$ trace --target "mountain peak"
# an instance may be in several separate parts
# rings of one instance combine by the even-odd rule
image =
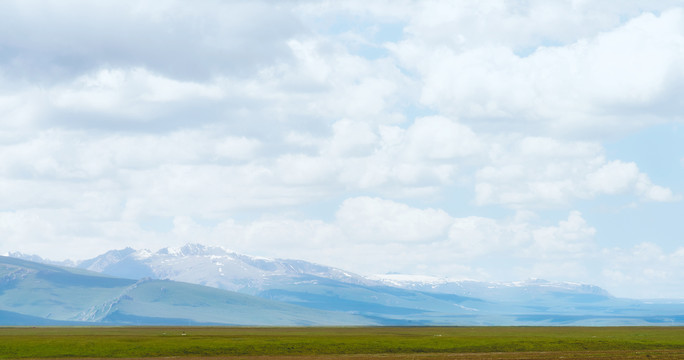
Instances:
[[[113,263],[118,262],[132,254],[136,252],[136,250],[127,246],[126,248],[118,250],[111,250],[101,255],[91,259],[85,260],[79,263],[78,266],[82,268],[86,268],[90,270],[100,272],[108,266]]]
[[[160,255],[185,256],[207,256],[211,255],[222,256],[228,255],[230,253],[222,247],[207,246],[197,243],[189,243],[179,248],[169,247],[161,249],[156,253]]]
[[[518,292],[523,292],[524,296],[538,298],[547,294],[579,294],[610,298],[610,294],[600,287],[584,284],[565,282],[556,282],[539,279],[531,279],[515,282],[483,282],[472,280],[420,275],[398,274],[390,274],[371,276],[361,276],[344,270],[300,260],[284,259],[269,259],[239,254],[217,246],[208,246],[197,243],[189,243],[177,248],[169,247],[153,252],[149,250],[136,250],[129,247],[119,250],[111,250],[95,258],[79,262],[78,267],[111,275],[133,279],[148,277],[160,279],[168,279],[251,293],[257,293],[277,284],[292,284],[323,279],[349,284],[373,286],[380,284],[410,290],[438,293],[446,293],[485,298],[519,298]],[[43,259],[28,259],[47,262]]]

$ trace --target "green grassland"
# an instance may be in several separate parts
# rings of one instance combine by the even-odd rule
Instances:
[[[475,359],[480,354],[498,354],[495,358],[520,358],[521,353],[526,358],[558,358],[569,354],[575,358],[684,358],[684,327],[357,327],[327,328],[309,327],[297,328],[187,327],[11,327],[0,329],[0,358],[103,358],[202,357],[258,356],[269,359],[293,356],[309,359],[329,359],[341,356],[356,359],[374,358],[429,359],[452,358],[453,354],[471,354]]]

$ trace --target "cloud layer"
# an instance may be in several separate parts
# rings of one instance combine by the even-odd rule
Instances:
[[[0,4],[0,234],[0,252],[17,250],[57,258],[82,258],[125,246],[154,248],[199,241],[260,255],[301,258],[328,263],[362,273],[394,271],[490,280],[516,280],[529,277],[596,282],[619,294],[651,297],[684,295],[667,289],[676,283],[682,249],[672,240],[630,237],[620,240],[604,238],[601,227],[623,212],[669,205],[681,210],[681,163],[662,165],[680,172],[652,173],[652,162],[640,162],[611,150],[610,144],[656,126],[680,127],[684,105],[679,95],[684,84],[684,10],[677,2],[600,4],[578,1],[545,1],[295,2],[289,3],[208,1],[190,6],[173,0],[145,4],[117,1],[48,3],[33,1],[8,1]],[[644,283],[645,291],[629,290],[630,282]],[[684,157],[681,148],[672,150],[676,159]]]

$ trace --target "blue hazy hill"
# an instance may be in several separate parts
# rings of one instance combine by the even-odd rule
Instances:
[[[376,323],[361,316],[339,312],[322,311],[223,290],[192,284],[163,280],[144,279],[140,280],[117,278],[79,269],[59,267],[0,256],[0,325],[63,325],[67,324],[156,325],[164,324],[193,325],[207,324],[234,325],[369,325]]]
[[[488,283],[472,281],[449,281],[425,277],[383,278],[368,279],[340,269],[294,260],[256,258],[194,244],[176,250],[164,249],[156,253],[134,251],[130,249],[114,250],[78,265],[110,274],[108,275],[83,269],[60,267],[0,256],[0,311],[0,324],[7,324],[12,314],[15,323],[22,321],[19,315],[35,317],[26,319],[28,325],[38,320],[73,321],[100,324],[277,325],[684,325],[684,301],[647,301],[616,298],[601,288],[585,284],[559,283],[537,280],[512,283]],[[126,274],[136,278],[128,279],[113,275]]]

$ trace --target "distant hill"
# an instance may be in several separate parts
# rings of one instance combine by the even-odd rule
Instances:
[[[0,256],[0,325],[59,325],[80,323],[114,325],[212,325],[371,325],[375,322],[356,315],[339,312],[320,311],[256,297],[203,286],[166,280],[141,279],[135,280],[112,277],[84,270],[47,265],[8,257]]]
[[[258,325],[502,325],[684,325],[684,301],[647,302],[636,300],[615,298],[603,289],[591,285],[537,280],[509,283],[494,283],[471,281],[453,281],[425,276],[387,275],[368,278],[340,269],[298,260],[269,259],[238,254],[216,247],[189,244],[179,249],[166,248],[157,252],[129,249],[113,250],[94,258],[78,263],[79,269],[24,262],[24,269],[6,273],[0,283],[0,309],[47,319],[124,324],[166,324],[170,323]],[[26,279],[27,274],[33,274],[30,282],[40,296],[34,301],[18,302],[17,295],[8,289],[20,279]],[[69,306],[57,306],[61,302],[72,302]],[[17,259],[5,258],[8,265]],[[56,274],[42,274],[48,269]]]
[[[87,325],[90,323],[83,322],[67,321],[53,320],[7,311],[0,310],[0,325],[5,326],[82,326]]]
[[[219,247],[209,247],[198,244],[189,244],[178,249],[165,248],[153,253],[146,250],[136,250],[129,248],[121,250],[112,250],[94,258],[80,262],[77,267],[114,276],[138,279],[148,277],[181,281],[224,289],[254,294],[271,287],[273,283],[283,282],[290,283],[303,276],[312,276],[334,280],[346,283],[364,285],[379,284],[364,277],[340,269],[299,260],[273,259],[244,255],[228,251]]]

